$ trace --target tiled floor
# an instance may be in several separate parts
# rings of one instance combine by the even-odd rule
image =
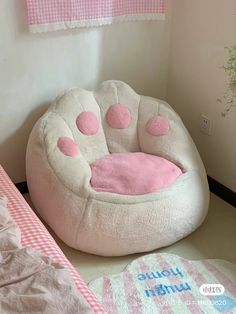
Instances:
[[[211,258],[224,259],[236,264],[236,208],[235,208],[213,194],[211,194],[211,201],[208,215],[204,223],[192,234],[178,242],[168,247],[157,250],[154,252],[168,252],[174,254],[176,254],[189,259],[204,259]],[[108,274],[112,274],[120,272],[130,262],[143,254],[138,254],[121,257],[104,257],[87,254],[76,250],[69,247],[65,244],[49,229],[50,232],[67,257],[79,272],[86,282],[88,282],[98,277]],[[26,200],[30,203],[31,207],[33,208],[29,195],[25,195]]]

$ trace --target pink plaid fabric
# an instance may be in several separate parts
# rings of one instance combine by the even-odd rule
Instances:
[[[44,30],[44,31],[70,27],[90,26],[94,26],[111,23],[119,20],[150,19],[164,18],[165,8],[165,0],[99,0],[101,1],[93,0],[27,0],[28,15],[29,27],[38,26],[33,29],[36,31]]]
[[[94,313],[106,314],[101,305],[94,296],[78,273],[72,265],[67,259],[45,227],[24,199],[3,169],[0,164],[0,195],[5,195],[8,199],[8,209],[11,215],[20,228],[21,230],[21,240],[22,246],[30,246],[53,258],[53,261],[60,264],[68,269],[79,291],[90,306]]]

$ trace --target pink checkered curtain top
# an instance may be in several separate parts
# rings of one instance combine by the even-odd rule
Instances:
[[[143,20],[156,20],[165,18],[165,0],[27,0],[28,18],[29,26],[31,32],[43,32],[78,27],[91,27],[114,23],[114,22]]]

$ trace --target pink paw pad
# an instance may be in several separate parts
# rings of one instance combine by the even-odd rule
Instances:
[[[150,118],[147,123],[146,126],[146,131],[151,135],[156,136],[160,136],[165,135],[169,132],[170,128],[169,120],[167,118],[160,116],[155,116],[151,118]]]
[[[80,132],[84,134],[85,135],[93,135],[97,134],[99,129],[99,125],[98,120],[96,116],[93,112],[84,112],[80,113],[76,120],[76,124]]]
[[[128,128],[131,122],[131,113],[127,106],[119,104],[113,104],[108,110],[106,116],[106,120],[108,124],[111,128],[119,129],[123,129]]]
[[[77,145],[71,138],[67,137],[60,137],[57,142],[57,145],[59,149],[63,154],[67,156],[74,157],[78,156],[80,154],[79,149]]]

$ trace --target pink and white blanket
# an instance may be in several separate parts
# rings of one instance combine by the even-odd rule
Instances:
[[[99,0],[101,1],[93,0],[27,0],[28,16],[30,31],[35,32],[43,32],[78,27],[98,26],[120,21],[149,20],[165,19],[165,0]]]
[[[51,258],[30,247],[22,248],[20,239],[20,227],[14,222],[7,209],[7,198],[0,196],[0,313],[5,314],[22,313],[27,314],[36,313],[55,314],[59,313],[70,314],[77,314],[89,314],[93,312],[82,296],[78,291],[68,270],[59,264],[54,262]]]
[[[91,309],[91,313],[102,314],[106,314],[100,303],[97,300],[79,274],[65,256],[40,220],[25,201],[0,164],[0,196],[4,195],[8,198],[7,209],[14,220],[18,227],[11,223],[8,226],[7,230],[9,231],[6,238],[6,231],[4,233],[4,237],[0,237],[0,239],[2,250],[7,250],[7,246],[9,245],[9,240],[13,250],[21,244],[24,247],[30,247],[38,251],[42,254],[51,257],[51,262],[54,264],[58,264],[65,268],[69,271],[70,275],[74,282],[78,292]],[[6,200],[2,200],[1,203],[0,212],[3,213],[3,208],[6,204]],[[8,223],[10,219],[6,219],[4,224]],[[0,314],[4,313],[0,307]],[[20,241],[19,240],[19,235],[21,236]],[[3,233],[0,232],[1,236]]]

